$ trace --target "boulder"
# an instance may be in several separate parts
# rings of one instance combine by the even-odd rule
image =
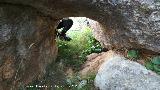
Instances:
[[[160,76],[149,70],[148,70],[143,66],[135,62],[127,60],[127,59],[119,55],[114,54],[112,57],[108,58],[105,61],[100,67],[99,71],[98,69],[98,74],[96,75],[95,82],[95,86],[99,88],[101,90],[160,90]]]
[[[82,65],[82,70],[79,71],[79,72],[82,77],[86,77],[90,75],[96,75],[100,67],[105,61],[106,59],[107,61],[106,57],[107,58],[113,57],[111,56],[115,54],[115,52],[111,50],[107,52],[97,53],[93,53],[87,56],[87,60],[83,66]]]
[[[16,6],[5,5],[1,5],[0,8],[0,90],[18,90],[17,87],[19,87],[23,85],[26,85],[31,82],[35,79],[42,77],[45,74],[46,70],[45,70],[47,65],[53,61],[56,57],[57,50],[56,46],[54,30],[54,21],[51,20],[51,18],[44,16],[38,12],[27,7],[20,8]]]

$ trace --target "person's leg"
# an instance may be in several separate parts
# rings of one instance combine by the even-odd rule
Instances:
[[[64,38],[65,41],[69,41],[72,40],[70,37],[66,36]]]
[[[57,29],[59,29],[63,28],[63,22],[60,22],[57,27]]]
[[[71,28],[70,27],[66,27],[68,26],[64,27],[61,33],[61,34],[64,38],[64,40],[69,41],[72,39],[66,35],[67,31]]]

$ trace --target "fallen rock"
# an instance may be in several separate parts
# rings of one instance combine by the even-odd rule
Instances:
[[[98,74],[96,75],[95,82],[95,86],[99,88],[101,90],[160,90],[160,76],[149,70],[148,70],[143,66],[135,62],[127,60],[127,59],[119,55],[113,55],[113,56],[109,58],[105,58],[107,59],[102,65],[98,71]]]
[[[85,64],[82,66],[82,70],[79,71],[81,72],[79,72],[82,77],[85,77],[92,74],[97,74],[99,68],[104,61],[107,60],[106,58],[114,57],[112,56],[116,53],[115,52],[111,50],[107,52],[98,53],[100,54],[96,53],[93,53],[87,56],[87,60]]]

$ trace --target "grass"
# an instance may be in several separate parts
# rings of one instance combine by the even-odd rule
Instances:
[[[94,90],[95,89],[94,84],[94,80],[96,75],[92,74],[90,75],[85,78],[80,78],[79,76],[75,75],[74,77],[66,79],[68,80],[67,83],[67,84],[69,88],[69,90]]]
[[[102,49],[100,43],[94,39],[93,35],[92,34],[92,30],[90,28],[86,27],[84,30],[74,31],[69,31],[68,30],[67,35],[73,39],[70,41],[65,41],[58,39],[57,38],[58,47],[59,51],[57,60],[58,62],[62,62],[65,66],[66,67],[72,67],[75,71],[79,70],[81,65],[85,63],[86,59],[86,56],[94,52],[99,53],[97,52],[101,52]]]
[[[58,56],[56,61],[63,64],[64,66],[64,68],[72,68],[76,74],[81,68],[79,67],[84,64],[86,60],[86,56],[92,53],[100,53],[102,50],[102,48],[99,42],[93,37],[92,30],[88,27],[87,27],[82,30],[74,31],[75,30],[71,31],[71,30],[67,32],[67,35],[73,40],[69,41],[65,41],[58,39],[57,38],[58,47],[59,51]],[[65,88],[68,88],[70,90],[94,90],[94,81],[95,75],[90,75],[85,78],[82,78],[77,75],[74,75],[72,78],[70,77],[66,79],[66,84]],[[60,87],[56,90],[66,90],[62,87]]]

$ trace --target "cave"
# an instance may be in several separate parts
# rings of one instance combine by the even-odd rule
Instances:
[[[23,84],[25,85],[29,83],[38,78],[40,78],[45,74],[47,65],[48,65],[54,61],[57,55],[57,48],[55,40],[55,29],[58,23],[58,21],[65,17],[86,17],[98,21],[101,25],[103,33],[103,40],[100,42],[103,43],[105,48],[111,49],[116,48],[141,48],[153,51],[159,53],[160,51],[160,36],[159,32],[160,28],[158,20],[160,16],[158,2],[150,0],[128,0],[130,1],[122,0],[61,0],[4,0],[0,0],[0,74],[0,90],[15,90]]]

